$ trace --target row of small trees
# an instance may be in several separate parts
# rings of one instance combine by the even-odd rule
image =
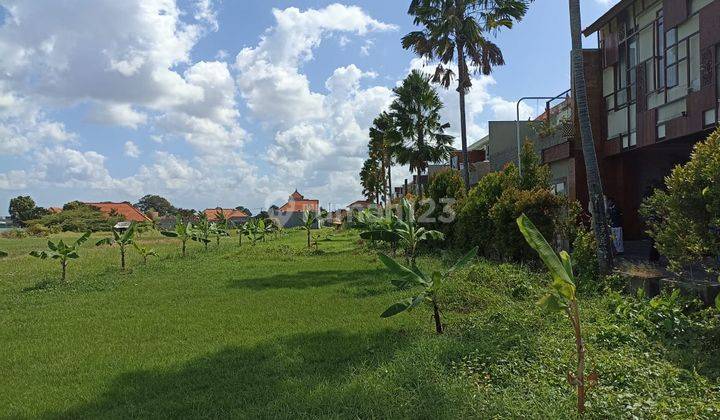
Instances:
[[[185,222],[179,215],[173,230],[166,230],[159,232],[164,236],[179,239],[181,244],[181,255],[185,258],[187,251],[187,242],[192,240],[201,243],[207,252],[209,243],[214,239],[219,247],[221,237],[230,236],[231,226],[220,211],[217,215],[218,221],[210,222],[205,214],[201,214],[197,222]],[[81,245],[89,239],[91,232],[87,232],[72,242],[65,242],[62,238],[56,242],[48,240],[46,250],[38,251],[32,251],[29,255],[42,259],[49,259],[58,260],[61,266],[61,282],[66,282],[67,265],[71,260],[79,258],[78,251]],[[112,237],[103,238],[97,242],[96,246],[106,245],[113,246],[118,246],[120,254],[120,266],[123,271],[126,267],[126,254],[129,247],[133,247],[147,264],[148,257],[159,256],[154,249],[139,244],[136,240],[138,232],[136,223],[132,223],[125,231],[112,229]],[[238,245],[242,246],[243,237],[248,238],[252,245],[265,241],[272,236],[276,237],[283,233],[283,228],[270,219],[252,219],[237,226]],[[307,210],[304,214],[304,223],[302,227],[307,233],[308,239],[308,247],[311,247],[311,231],[319,224],[320,215]],[[6,251],[0,251],[0,258],[8,255]]]

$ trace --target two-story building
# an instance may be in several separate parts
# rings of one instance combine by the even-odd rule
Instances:
[[[639,236],[643,230],[638,211],[643,197],[662,182],[674,166],[688,160],[694,143],[707,136],[717,124],[720,93],[720,0],[622,0],[583,31],[586,36],[598,35],[598,49],[585,51],[585,69],[593,130],[606,196],[613,198],[624,212],[624,224],[629,237]],[[581,197],[587,197],[587,188],[582,188]]]

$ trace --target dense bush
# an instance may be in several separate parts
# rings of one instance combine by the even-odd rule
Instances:
[[[666,190],[657,190],[643,204],[641,212],[648,224],[648,234],[655,240],[658,251],[668,258],[672,270],[679,272],[695,264],[702,264],[707,270],[717,274],[720,269],[720,128],[705,140],[696,145],[687,164],[676,167],[665,180]]]
[[[82,203],[72,202],[65,205],[62,212],[45,215],[39,219],[28,222],[29,228],[35,226],[43,226],[51,231],[93,232],[100,231],[109,231],[118,222],[123,220],[123,216],[107,216],[98,209]]]
[[[10,200],[8,211],[9,211],[10,219],[16,224],[23,226],[27,226],[28,221],[39,218],[48,213],[46,209],[36,206],[35,201],[29,196],[18,196]]]
[[[526,143],[521,154],[521,161],[523,165],[522,176],[514,164],[507,165],[502,171],[491,173],[480,179],[479,183],[470,190],[459,211],[455,231],[455,242],[460,248],[477,245],[486,256],[491,256],[507,260],[516,260],[534,258],[535,254],[524,241],[516,225],[516,219],[523,213],[530,217],[542,233],[549,238],[554,236],[556,223],[566,203],[564,198],[552,194],[549,188],[549,170],[546,166],[540,165],[539,158],[534,152],[530,143]]]
[[[457,209],[461,207],[465,196],[465,184],[459,171],[452,169],[447,169],[439,172],[430,177],[430,181],[427,191],[428,198],[434,203],[434,210],[428,215],[437,221],[433,224],[433,228],[442,232],[451,241]]]
[[[572,259],[574,262],[574,269],[576,272],[576,277],[578,289],[582,292],[598,292],[601,288],[599,266],[597,258],[597,243],[594,234],[591,230],[581,226],[577,231],[572,246]]]

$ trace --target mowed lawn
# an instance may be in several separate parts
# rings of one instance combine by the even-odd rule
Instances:
[[[134,249],[129,249],[128,272],[119,272],[119,249],[93,246],[101,236],[95,235],[81,248],[81,258],[68,266],[68,285],[58,285],[59,263],[30,257],[27,252],[44,247],[46,239],[0,239],[0,248],[11,252],[0,264],[0,418],[433,418],[575,418],[575,394],[565,378],[576,362],[573,336],[562,314],[546,314],[535,303],[547,290],[548,275],[519,265],[482,261],[455,273],[439,293],[446,335],[436,336],[428,307],[383,320],[378,316],[392,303],[411,294],[394,290],[374,251],[359,244],[356,232],[342,232],[320,243],[320,252],[307,251],[303,232],[293,231],[289,235],[254,247],[230,237],[205,252],[198,243],[189,243],[189,257],[179,258],[179,242],[153,234],[139,240],[156,248],[161,256],[144,265]],[[720,324],[713,312],[702,324],[675,312],[670,314],[670,338],[658,337],[658,325],[646,322],[656,311],[646,302],[609,292],[581,293],[581,315],[588,348],[588,371],[597,371],[600,383],[589,394],[587,418],[720,418]],[[440,267],[456,259],[451,253],[437,251],[418,260],[421,267]]]
[[[473,406],[454,403],[468,395],[444,377],[434,377],[446,363],[437,357],[446,340],[434,337],[428,311],[419,311],[387,320],[378,317],[387,306],[405,294],[396,292],[374,254],[357,246],[357,235],[347,232],[320,243],[320,253],[306,251],[304,233],[296,231],[285,237],[252,247],[246,242],[239,248],[236,237],[224,239],[217,250],[214,241],[206,253],[198,243],[189,242],[189,257],[180,259],[178,241],[153,235],[139,240],[156,248],[160,255],[144,265],[134,249],[129,249],[128,272],[119,272],[119,248],[93,246],[102,235],[95,234],[80,250],[81,259],[69,262],[67,286],[58,284],[59,266],[56,261],[35,259],[26,253],[45,246],[46,238],[0,239],[0,248],[11,252],[0,264],[0,417],[205,417],[228,416],[251,417],[413,417],[452,416]],[[62,234],[71,239],[80,235]]]

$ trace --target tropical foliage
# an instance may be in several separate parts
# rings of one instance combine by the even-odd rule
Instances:
[[[309,249],[312,245],[311,237],[312,233],[312,230],[320,227],[320,219],[326,217],[326,214],[321,214],[317,212],[310,210],[306,209],[303,213],[303,222],[302,229],[306,231],[307,237],[307,246]]]
[[[705,141],[697,143],[687,164],[675,167],[671,173],[665,180],[665,189],[658,189],[644,202],[641,211],[648,225],[648,234],[654,239],[657,250],[668,259],[671,269],[677,272],[686,272],[694,266],[700,266],[705,270],[716,275],[720,273],[720,129],[716,129]]]
[[[369,158],[379,162],[379,175],[381,186],[381,193],[384,205],[387,206],[389,202],[388,196],[392,194],[392,185],[391,170],[398,145],[401,140],[396,128],[396,123],[393,117],[385,111],[375,118],[369,132]]]
[[[440,112],[443,108],[443,104],[434,88],[430,84],[430,77],[414,69],[403,81],[400,86],[393,89],[395,98],[390,107],[390,114],[396,123],[397,130],[400,140],[396,148],[396,161],[402,165],[409,165],[411,172],[417,172],[419,182],[422,172],[427,168],[428,162],[436,162],[449,158],[452,148],[453,137],[445,132],[451,124],[442,122]],[[421,183],[418,182],[418,194],[422,194]]]
[[[66,243],[61,238],[58,242],[48,241],[47,244],[48,250],[38,251],[31,251],[29,255],[42,259],[46,259],[48,258],[58,260],[61,266],[61,280],[64,284],[66,280],[66,269],[69,260],[79,258],[78,249],[90,236],[91,232],[87,232],[71,243]],[[0,250],[0,256],[5,256],[8,254],[3,255]]]
[[[186,243],[194,236],[192,223],[190,222],[185,223],[179,215],[176,220],[174,231],[163,231],[159,232],[164,236],[178,238],[181,242],[181,253],[184,258],[186,254]]]
[[[141,256],[143,260],[143,263],[146,264],[147,262],[148,257],[153,256],[158,257],[158,256],[157,252],[153,249],[148,247],[139,245],[135,240],[132,244],[133,246],[136,250]]]
[[[121,269],[125,271],[126,253],[126,248],[134,243],[135,225],[133,222],[124,232],[120,232],[117,230],[112,231],[113,236],[110,238],[104,238],[97,242],[95,246],[108,245],[118,245],[120,250],[121,264]]]
[[[504,59],[500,48],[485,36],[489,33],[495,33],[502,28],[512,28],[514,22],[523,18],[531,0],[412,0],[408,12],[414,19],[414,24],[420,26],[421,30],[411,32],[401,39],[403,48],[413,50],[416,54],[430,62],[439,61],[434,73],[433,82],[440,83],[443,87],[448,88],[456,76],[451,64],[457,63],[458,73],[457,77],[460,100],[461,138],[464,166],[464,181],[469,186],[469,167],[468,163],[465,106],[465,97],[472,85],[470,73],[477,70],[488,76],[494,66],[503,65]]]
[[[515,221],[522,214],[526,214],[533,219],[545,237],[553,237],[556,230],[556,224],[567,204],[567,200],[552,193],[549,188],[549,170],[547,166],[539,165],[539,158],[534,152],[530,143],[526,143],[521,152],[521,161],[523,165],[522,176],[514,164],[507,165],[503,171],[491,173],[485,176],[470,190],[457,215],[457,222],[454,229],[454,239],[457,245],[473,244],[479,246],[481,254],[503,260],[518,261],[532,258],[535,252],[526,245],[520,233],[516,228]]]
[[[8,212],[12,221],[20,226],[24,226],[27,221],[39,218],[48,213],[47,210],[41,207],[36,206],[35,201],[29,196],[18,196],[10,200],[9,205]]]
[[[412,297],[404,299],[390,306],[380,316],[386,318],[414,308],[425,302],[429,303],[433,310],[433,317],[437,334],[442,334],[444,330],[441,318],[441,312],[438,305],[437,294],[439,290],[447,280],[451,273],[469,263],[477,255],[477,248],[473,248],[461,258],[449,269],[442,271],[435,270],[429,275],[418,268],[413,259],[409,267],[403,266],[390,257],[382,253],[378,254],[380,260],[396,277],[391,283],[400,289],[406,289],[417,286],[423,286],[422,292]]]
[[[426,228],[419,225],[415,216],[415,210],[411,202],[403,198],[401,205],[401,216],[394,225],[394,231],[398,238],[400,243],[403,247],[409,264],[414,264],[417,253],[418,247],[422,242],[433,240],[440,240],[444,239],[443,233],[436,230]]]
[[[576,293],[575,281],[571,259],[567,252],[561,251],[559,257],[529,218],[523,214],[517,220],[518,227],[527,242],[538,254],[548,269],[553,280],[548,291],[538,303],[544,309],[551,312],[561,312],[566,314],[570,322],[576,342],[577,368],[575,372],[568,372],[567,378],[569,383],[577,390],[577,410],[582,415],[585,411],[586,391],[597,383],[597,374],[585,375],[585,357],[586,349],[582,335],[579,310]]]
[[[374,157],[370,157],[366,159],[360,172],[360,181],[363,189],[362,194],[366,197],[368,201],[378,203],[382,188],[382,176],[380,167],[378,162]]]
[[[201,213],[196,224],[193,225],[193,234],[191,238],[194,241],[202,243],[206,252],[208,249],[208,244],[211,242],[210,237],[213,233],[213,230],[209,221],[207,217],[204,213]]]

